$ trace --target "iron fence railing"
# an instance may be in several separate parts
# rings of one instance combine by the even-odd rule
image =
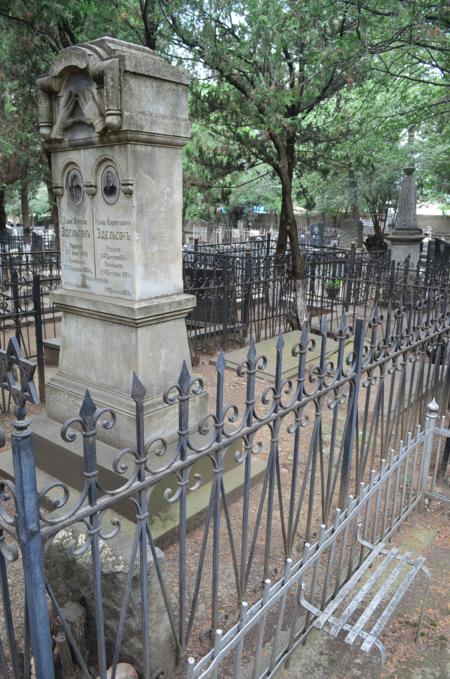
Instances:
[[[298,327],[295,298],[295,286],[291,274],[290,255],[277,256],[272,240],[247,249],[235,247],[231,250],[223,249],[219,252],[209,246],[194,252],[186,252],[183,256],[184,285],[186,291],[196,295],[197,305],[186,319],[193,354],[241,345],[253,337],[257,342]],[[412,268],[406,263],[391,262],[388,253],[369,254],[348,250],[322,249],[305,251],[305,281],[307,305],[313,331],[320,333],[321,322],[326,318],[330,334],[336,332],[344,313],[352,326],[357,317],[370,318],[377,306],[385,307],[447,293],[450,286],[449,269],[431,259]]]
[[[37,250],[26,252],[18,252],[12,251],[4,252],[0,252],[0,283],[4,285],[10,281],[14,272],[16,272],[18,279],[24,281],[28,281],[32,279],[33,275],[39,274],[42,280],[48,278],[53,279],[60,278],[61,274],[61,258],[59,249],[54,248],[45,250]]]
[[[218,676],[230,659],[227,649],[241,650],[244,637],[260,646],[264,640],[286,639],[270,653],[268,678],[310,629],[311,619],[301,620],[294,609],[286,609],[287,616],[269,624],[271,605],[282,600],[303,576],[310,554],[334,546],[336,558],[330,567],[335,579],[332,587],[322,566],[313,569],[314,593],[327,599],[342,586],[364,555],[355,553],[353,522],[361,518],[367,532],[386,538],[415,506],[427,483],[425,441],[429,431],[422,432],[427,403],[435,396],[446,408],[450,389],[450,322],[445,298],[387,310],[386,319],[375,313],[367,331],[362,320],[355,322],[354,333],[343,318],[335,342],[330,341],[325,320],[318,338],[304,327],[293,350],[299,361],[294,374],[285,376],[283,337],[276,342],[274,382],[264,381],[266,358],[257,355],[254,342],[236,373],[242,384],[242,399],[225,404],[225,356],[220,352],[216,362],[217,382],[211,389],[212,409],[200,422],[194,419],[194,400],[205,390],[202,381],[182,365],[179,380],[164,392],[163,403],[178,410],[178,434],[174,445],[146,430],[144,415],[145,388],[135,375],[130,389],[136,412],[136,438],[109,463],[117,481],[112,485],[101,480],[96,429],[114,427],[114,413],[98,408],[87,391],[79,415],[65,424],[61,434],[69,445],[81,430],[84,450],[78,469],[70,471],[70,485],[59,478],[36,491],[30,428],[20,398],[32,398],[30,364],[19,357],[16,345],[0,355],[3,385],[18,403],[13,439],[15,487],[8,481],[9,505],[2,494],[0,526],[8,544],[19,543],[25,569],[29,626],[37,679],[53,679],[53,662],[46,625],[47,605],[43,590],[42,542],[49,556],[53,543],[73,542],[75,551],[70,552],[71,576],[56,580],[47,570],[46,593],[80,676],[105,678],[108,665],[114,673],[120,659],[132,657],[135,668],[147,679],[156,673],[155,618],[158,630],[169,629],[179,668],[167,670],[171,676]],[[66,617],[65,609],[77,571],[77,558],[83,570],[83,594],[90,633],[81,646]],[[114,512],[126,503],[135,518],[128,551],[113,552],[121,528]],[[2,651],[10,677],[19,678],[7,647],[14,639],[14,612],[9,605]],[[171,541],[156,538],[157,521],[165,507],[178,521]],[[120,589],[114,588],[115,607],[106,598],[112,595],[110,575],[116,560],[126,575]],[[200,493],[209,499],[199,528],[188,521]],[[240,471],[241,493],[228,495],[226,472]],[[0,550],[0,565],[5,574],[12,553]],[[11,599],[7,580],[0,578],[4,603]],[[192,649],[206,660],[184,662]],[[262,465],[258,483],[252,477],[258,459]],[[32,626],[45,609],[38,631]],[[19,367],[21,383],[14,377],[13,366]],[[152,607],[157,599],[163,604],[156,614]],[[20,662],[29,663],[29,655],[20,654]],[[332,528],[340,538],[332,542]],[[164,504],[155,509],[158,496]],[[164,560],[158,548],[164,545]]]
[[[27,235],[15,235],[7,231],[0,232],[0,252],[5,253],[19,252],[23,253],[35,251],[49,250],[53,250],[57,249],[58,245],[56,232],[52,230],[42,230],[41,228],[40,232],[32,231]]]
[[[197,250],[183,252],[183,278],[185,291],[196,295],[197,305],[187,317],[187,326],[192,355],[197,358],[203,352],[212,353],[220,347],[228,349],[244,345],[252,339],[259,341],[298,328],[294,282],[291,276],[290,255],[277,256],[275,240],[265,240],[216,246],[198,246]],[[337,333],[342,315],[346,315],[349,325],[354,326],[357,317],[370,319],[376,308],[433,298],[447,292],[450,286],[449,268],[430,254],[425,262],[420,262],[414,269],[391,261],[387,253],[372,254],[334,248],[311,248],[305,250],[305,287],[312,332],[320,334],[322,322],[326,319],[329,334]],[[43,347],[38,335],[45,339],[58,335],[60,318],[50,302],[49,292],[60,286],[61,264],[59,250],[49,249],[30,252],[14,252],[0,253],[0,338],[4,343],[14,333],[28,357],[37,357],[40,366],[44,363]],[[33,300],[33,280],[37,275],[40,281],[40,307],[35,306]],[[42,326],[41,332],[35,325],[38,316]]]
[[[287,666],[294,651],[306,638],[317,616],[302,607],[302,592],[306,593],[311,608],[324,609],[337,595],[360,567],[368,569],[370,565],[368,544],[379,545],[377,552],[423,498],[425,485],[422,477],[427,473],[427,454],[431,454],[433,443],[433,425],[437,415],[431,407],[424,432],[420,429],[396,450],[392,449],[388,460],[382,460],[379,468],[372,471],[368,483],[362,483],[356,496],[350,496],[345,511],[335,510],[333,520],[328,525],[322,524],[315,539],[306,543],[301,558],[295,561],[288,558],[281,578],[264,580],[263,596],[250,607],[246,600],[240,604],[238,621],[225,634],[221,629],[216,630],[213,649],[197,662],[191,656],[187,662],[187,679],[205,679],[212,676],[233,676],[237,679],[250,676],[274,678],[280,669]],[[440,458],[438,452],[434,460],[435,468]],[[450,436],[450,431],[445,429],[443,436]],[[247,661],[243,661],[244,645]]]
[[[55,310],[50,300],[50,292],[60,287],[60,254],[58,250],[49,250],[23,254],[11,253],[0,253],[0,341],[2,346],[6,346],[10,337],[14,336],[17,340],[27,358],[36,359],[39,373],[39,388],[41,399],[45,401],[44,350],[44,340],[58,336],[60,329],[60,313]],[[4,397],[2,403],[4,411],[7,406]]]

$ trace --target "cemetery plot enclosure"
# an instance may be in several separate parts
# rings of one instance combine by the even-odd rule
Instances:
[[[149,678],[161,662],[160,650],[166,640],[175,645],[178,667],[170,676],[209,676],[226,671],[241,673],[251,657],[258,673],[267,670],[270,677],[312,627],[314,617],[298,609],[295,594],[301,581],[306,583],[310,602],[328,602],[364,561],[368,552],[356,540],[356,526],[362,522],[362,535],[374,544],[387,539],[428,491],[428,472],[435,478],[445,470],[444,421],[435,426],[436,408],[429,409],[427,427],[423,430],[427,404],[434,396],[445,407],[449,393],[450,328],[445,301],[394,309],[387,324],[375,315],[366,331],[363,321],[356,322],[354,336],[344,320],[340,324],[336,354],[327,360],[328,328],[323,322],[320,337],[310,335],[305,327],[299,335],[297,376],[282,380],[283,339],[277,341],[275,383],[263,384],[255,377],[266,361],[256,354],[253,342],[237,374],[246,385],[244,402],[225,405],[225,356],[219,355],[214,400],[209,414],[193,432],[190,412],[192,399],[205,388],[183,365],[178,382],[167,389],[163,398],[178,408],[178,433],[175,447],[143,428],[144,387],[135,375],[131,392],[136,408],[136,439],[111,462],[120,484],[112,488],[99,484],[96,436],[98,427],[114,427],[114,414],[98,408],[87,393],[78,416],[66,423],[62,434],[69,442],[81,431],[84,450],[84,470],[81,494],[58,481],[39,488],[40,514],[35,516],[46,552],[46,590],[66,648],[84,677],[106,677],[106,668],[129,659],[144,677]],[[6,546],[19,542],[26,563],[26,535],[16,531],[30,515],[21,505],[21,478],[16,475],[16,485],[5,483],[3,497],[11,495],[0,516]],[[73,592],[59,575],[69,569],[90,628],[96,631],[83,644],[69,625],[66,606]],[[155,538],[151,502],[159,487],[169,510],[178,516],[178,527],[168,540]],[[127,550],[113,551],[126,523],[114,512],[119,502],[128,501],[136,514]],[[13,610],[2,639],[4,664],[15,679],[13,626],[16,622]],[[231,457],[242,476],[242,493],[228,496],[224,470]],[[202,491],[210,498],[200,525],[189,525],[190,508]],[[251,483],[251,470],[256,456],[266,464],[259,483]],[[201,460],[212,469],[212,481],[206,484],[195,465]],[[316,340],[321,344],[318,364],[307,363],[309,351]],[[111,607],[110,568],[116,573],[115,604]],[[1,551],[2,573],[8,573],[10,552]],[[31,445],[19,420],[20,445]],[[4,601],[9,611],[7,580],[2,578]],[[138,651],[131,642],[130,629],[139,640]],[[20,662],[29,662],[21,647]],[[186,655],[204,659],[186,661]],[[11,369],[11,357],[4,362]]]
[[[290,255],[277,255],[274,241],[216,246],[199,246],[196,251],[183,253],[184,289],[196,296],[197,305],[187,317],[187,325],[192,352],[196,355],[203,351],[214,352],[220,347],[229,348],[241,345],[253,338],[256,342],[298,328],[295,306],[294,282],[291,276]],[[450,281],[448,268],[440,259],[435,259],[431,248],[427,260],[411,269],[407,260],[402,264],[391,261],[388,252],[371,254],[333,248],[305,249],[305,285],[308,310],[312,332],[320,333],[322,321],[326,319],[330,334],[337,333],[341,318],[345,313],[349,325],[354,326],[357,317],[370,319],[377,305],[382,307],[430,297],[434,298],[448,291]]]
[[[197,251],[183,253],[183,276],[184,292],[196,295],[196,306],[189,314],[186,320],[192,355],[199,356],[204,352],[213,353],[221,347],[230,349],[248,343],[253,337],[257,342],[297,328],[293,281],[290,275],[290,256],[276,256],[274,240],[253,242],[211,246],[198,246]],[[370,319],[376,306],[387,308],[389,304],[437,297],[449,291],[449,269],[430,247],[428,259],[413,270],[406,264],[393,263],[385,253],[372,255],[333,248],[315,248],[306,251],[306,292],[312,332],[320,334],[322,320],[327,319],[329,334],[337,333],[342,315],[346,315],[349,325],[354,326],[357,316]],[[2,275],[2,311],[0,330],[3,347],[14,333],[27,357],[36,358],[43,372],[44,350],[35,332],[35,325],[41,323],[43,339],[60,336],[60,314],[55,312],[49,298],[49,292],[61,286],[61,266],[59,250],[50,249],[30,252],[6,252],[0,254]],[[40,307],[33,302],[33,279],[38,274],[40,282]]]
[[[15,336],[26,356],[37,361],[39,376],[39,390],[41,399],[45,401],[44,351],[43,340],[55,337],[60,334],[60,314],[54,308],[50,300],[50,292],[60,287],[60,251],[48,249],[30,252],[0,252],[0,340],[3,347],[7,346],[10,337]],[[5,409],[5,403],[3,398],[3,409]]]

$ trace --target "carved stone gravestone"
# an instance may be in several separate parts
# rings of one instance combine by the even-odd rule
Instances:
[[[60,423],[77,412],[86,387],[99,405],[112,407],[117,415],[117,425],[111,432],[102,431],[103,440],[116,446],[130,445],[134,438],[134,406],[129,396],[132,370],[136,372],[148,390],[146,405],[146,423],[153,436],[174,434],[177,428],[176,411],[162,402],[163,389],[177,380],[183,360],[191,364],[184,318],[195,304],[194,296],[183,294],[182,263],[182,149],[190,135],[187,105],[187,74],[168,64],[149,49],[109,38],[104,38],[66,49],[53,60],[48,75],[39,79],[39,129],[51,158],[53,187],[59,203],[62,274],[62,287],[52,299],[63,314],[60,362],[56,376],[47,385],[47,416]],[[197,399],[198,418],[206,401]]]

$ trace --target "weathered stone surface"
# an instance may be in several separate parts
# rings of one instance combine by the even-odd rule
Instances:
[[[148,436],[175,437],[178,425],[177,409],[162,402],[162,392],[177,380],[184,360],[190,366],[185,317],[195,305],[195,297],[183,293],[182,266],[182,149],[189,137],[187,72],[166,63],[150,49],[106,37],[63,50],[51,63],[48,74],[38,80],[40,130],[46,149],[51,155],[52,181],[59,209],[62,273],[62,289],[53,294],[53,303],[64,313],[58,371],[46,387],[47,416],[61,423],[76,413],[87,388],[100,407],[110,407],[117,413],[117,424],[112,432],[99,427],[98,438],[117,447],[134,446],[134,403],[130,397],[131,376],[135,371],[148,391],[144,406]],[[192,426],[206,415],[206,399],[193,399]]]
[[[404,176],[402,182],[399,199],[398,211],[394,229],[392,233],[387,237],[391,244],[391,258],[397,262],[402,263],[408,258],[410,267],[413,272],[420,258],[420,248],[424,237],[421,230],[417,226],[416,203],[416,183],[414,173],[414,167],[408,167],[404,169]]]
[[[92,658],[96,658],[95,601],[92,573],[92,561],[90,548],[82,556],[75,556],[73,550],[85,545],[85,535],[73,528],[62,531],[51,541],[46,550],[46,574],[61,606],[70,601],[78,602],[85,607],[87,615],[87,645]],[[121,535],[108,542],[100,541],[101,565],[104,623],[108,660],[111,661],[119,626],[119,619],[129,573],[133,528],[124,520]],[[168,677],[173,676],[175,658],[173,639],[156,572],[150,550],[148,550],[148,612],[150,660],[152,673],[163,667]],[[121,661],[130,663],[138,672],[142,672],[142,638],[141,597],[138,556],[134,565],[120,656]],[[158,561],[163,574],[165,566],[164,554],[158,549]]]
[[[340,231],[339,247],[349,249],[354,243],[357,248],[361,248],[363,244],[363,225],[358,215],[353,215],[343,220]]]
[[[88,657],[88,650],[86,634],[87,624],[86,609],[79,602],[70,600],[63,607],[63,614],[65,621],[69,627],[72,635],[76,641],[82,657],[87,663]],[[60,622],[59,625],[60,631],[63,632],[63,628]]]
[[[138,679],[138,674],[134,668],[130,664],[126,663],[119,663],[116,668],[115,679]],[[109,669],[107,673],[107,679],[112,679],[112,669]],[[97,678],[100,679],[100,677]]]
[[[38,80],[40,130],[46,146],[52,156],[52,179],[58,197],[61,230],[62,276],[63,288],[86,291],[129,300],[138,300],[183,292],[181,261],[182,175],[181,150],[190,135],[187,104],[188,73],[170,65],[149,49],[107,37],[65,49],[53,60],[48,74]]]

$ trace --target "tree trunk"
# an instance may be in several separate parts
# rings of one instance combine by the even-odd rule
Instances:
[[[56,238],[56,242],[59,243],[59,220],[58,209],[53,189],[50,183],[47,183],[47,188],[48,200],[50,208],[51,214],[51,220],[55,230]]]
[[[374,234],[370,235],[366,238],[365,243],[366,249],[370,252],[378,252],[382,250],[387,250],[387,245],[384,236],[384,232],[381,225],[378,212],[370,210],[374,229]]]
[[[294,284],[296,296],[296,311],[300,327],[308,318],[305,287],[305,263],[304,256],[300,249],[297,225],[294,212],[292,198],[292,172],[281,172],[280,175],[282,187],[282,208],[280,217],[279,238],[277,246],[277,254],[282,252],[280,245],[280,235],[281,240],[284,245],[284,252],[286,249],[286,235],[288,237],[291,249],[292,275],[294,279]]]
[[[21,207],[22,223],[24,230],[25,234],[29,235],[31,225],[30,210],[29,205],[28,182],[26,176],[21,179],[20,184],[20,195]]]
[[[6,229],[6,193],[5,189],[0,187],[0,231],[5,231]]]
[[[49,205],[51,213],[51,219],[55,230],[56,238],[56,242],[59,243],[59,217],[57,204],[52,184],[51,166],[50,168],[51,157],[49,153],[43,153],[44,180],[46,185]]]
[[[278,237],[276,250],[276,254],[280,255],[285,253],[287,248],[287,227],[288,221],[286,209],[286,203],[283,190],[282,195],[282,199],[280,216],[278,232]]]

